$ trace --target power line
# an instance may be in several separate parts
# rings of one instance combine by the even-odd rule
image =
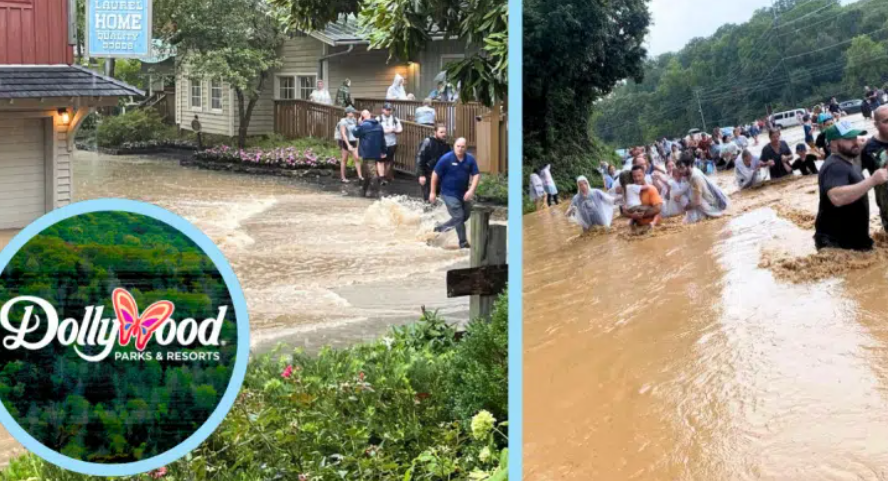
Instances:
[[[825,47],[813,50],[799,54],[787,57],[784,59],[791,59],[796,58],[830,49],[838,46],[847,44],[852,42],[858,37],[855,37],[850,39]],[[888,30],[888,26],[866,33],[857,36],[864,35],[870,36],[875,33],[883,31]]]

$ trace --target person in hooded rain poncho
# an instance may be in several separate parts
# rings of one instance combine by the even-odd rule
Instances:
[[[312,102],[328,105],[332,105],[333,103],[332,99],[327,89],[325,88],[323,80],[318,80],[316,85],[316,89],[310,93],[309,100]]]
[[[761,162],[760,158],[753,156],[749,150],[744,150],[741,155],[741,161],[736,163],[735,173],[737,186],[741,189],[745,189],[753,187],[765,180],[767,173],[767,169],[769,164]]]
[[[393,84],[388,88],[386,96],[386,100],[407,100],[408,96],[406,90],[404,86],[405,80],[400,74],[396,74],[394,78]]]
[[[664,174],[663,185],[661,195],[664,199],[664,204],[660,215],[664,218],[672,217],[684,214],[688,199],[689,184],[684,178],[676,166],[676,162],[669,158],[666,165],[667,174]]]
[[[543,181],[540,175],[540,169],[536,168],[530,175],[529,181],[530,185],[530,198],[534,203],[536,210],[541,210],[545,205],[545,200],[546,196]]]
[[[350,79],[345,79],[340,87],[337,92],[336,99],[336,105],[342,107],[355,107],[350,93],[350,87],[351,83]]]
[[[685,223],[695,223],[708,218],[722,217],[729,206],[729,200],[720,188],[701,171],[695,165],[695,157],[687,151],[688,156],[683,154],[678,167],[681,173],[690,183],[687,201]]]
[[[600,190],[591,188],[588,180],[584,175],[577,178],[578,193],[574,196],[566,215],[583,228],[584,232],[596,226],[610,227],[613,219],[614,211],[614,198]]]

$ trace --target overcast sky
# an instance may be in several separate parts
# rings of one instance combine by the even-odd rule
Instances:
[[[709,37],[722,25],[728,23],[740,24],[748,21],[757,9],[772,5],[772,0],[745,0],[741,1],[723,0],[651,0],[649,4],[652,18],[647,44],[649,55],[653,56],[672,51],[678,51],[694,37]]]
[[[649,5],[653,22],[649,28],[650,32],[646,40],[649,55],[653,56],[672,51],[678,51],[694,37],[709,37],[722,25],[727,23],[740,24],[748,21],[756,10],[771,5],[773,0],[650,0]],[[856,0],[840,0],[841,5],[847,5]]]

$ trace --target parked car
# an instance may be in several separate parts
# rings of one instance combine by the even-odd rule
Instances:
[[[793,110],[776,113],[772,116],[772,120],[773,124],[778,126],[781,128],[786,128],[796,126],[801,124],[800,119],[808,112],[804,109],[795,109]]]
[[[848,114],[860,113],[862,109],[863,101],[859,99],[855,99],[842,102],[839,105],[841,110]]]

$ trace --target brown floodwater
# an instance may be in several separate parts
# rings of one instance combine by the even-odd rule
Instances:
[[[620,232],[585,237],[555,209],[524,217],[524,452],[525,480],[723,480],[768,479],[867,480],[888,479],[888,298],[888,261],[884,256],[853,269],[835,269],[835,275],[798,275],[792,279],[777,276],[763,258],[804,259],[814,254],[810,217],[817,210],[816,179],[810,176],[744,193],[732,192],[731,216],[630,242]],[[874,234],[881,230],[871,193]],[[718,182],[727,187],[733,177],[720,174]]]
[[[233,267],[245,293],[251,320],[251,339],[254,352],[264,352],[280,342],[312,351],[323,345],[341,346],[375,338],[386,332],[391,326],[418,320],[421,306],[437,311],[448,321],[460,324],[468,320],[468,298],[446,298],[446,270],[468,266],[468,251],[458,249],[454,231],[438,237],[429,233],[436,222],[449,218],[443,205],[426,213],[419,202],[398,196],[377,201],[322,192],[284,178],[247,175],[179,167],[177,160],[152,157],[102,155],[78,150],[74,160],[76,201],[101,198],[124,198],[151,202],[184,217],[208,235],[220,248]],[[0,426],[0,466],[23,451]],[[5,245],[16,232],[0,231],[0,246]]]

